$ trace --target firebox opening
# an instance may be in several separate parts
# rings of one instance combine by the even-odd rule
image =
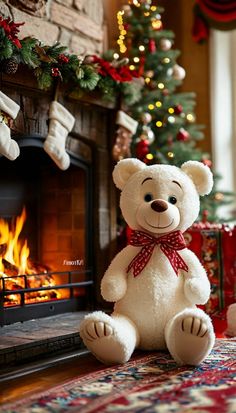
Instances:
[[[89,164],[75,157],[71,157],[71,167],[65,171],[61,171],[46,154],[38,144],[34,146],[25,146],[21,148],[21,154],[13,163],[5,158],[0,158],[0,218],[10,226],[22,213],[24,207],[26,212],[26,218],[20,236],[22,243],[26,240],[30,250],[30,263],[40,270],[37,276],[29,274],[25,277],[9,272],[8,276],[14,276],[9,278],[7,286],[4,279],[5,289],[20,288],[24,290],[38,287],[40,291],[25,291],[23,299],[24,305],[36,302],[75,299],[85,295],[85,287],[78,287],[77,284],[88,280],[88,273],[92,266],[92,242],[89,236],[91,223],[92,200],[91,193],[88,189],[91,184],[91,168]],[[22,295],[17,295],[15,301],[8,293],[8,300],[5,295],[5,306],[15,306],[22,305]],[[65,311],[69,311],[67,306]],[[21,319],[17,321],[25,321]]]

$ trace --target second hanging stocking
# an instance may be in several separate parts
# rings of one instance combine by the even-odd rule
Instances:
[[[60,169],[65,170],[69,168],[70,164],[70,158],[65,149],[66,141],[68,134],[72,129],[74,125],[75,119],[71,113],[62,105],[56,101],[53,101],[50,106],[49,115],[49,129],[48,134],[44,143],[44,149],[53,160]]]

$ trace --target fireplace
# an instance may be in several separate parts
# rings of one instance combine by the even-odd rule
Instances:
[[[91,165],[91,152],[84,142],[83,144],[89,156],[75,156],[70,152],[71,166],[67,171],[60,171],[48,157],[42,148],[43,140],[38,137],[29,136],[17,139],[21,149],[21,156],[13,163],[2,157],[0,161],[0,170],[5,172],[0,175],[0,212],[1,262],[3,274],[0,278],[1,284],[0,323],[2,325],[55,314],[84,309],[88,304],[88,298],[92,296],[85,291],[93,284],[93,245],[91,236],[92,230],[91,226],[92,222],[93,202],[91,188],[93,187]],[[30,252],[30,268],[22,268],[22,263],[16,262],[21,257],[23,263],[28,259],[24,257],[24,249]],[[19,237],[13,248],[11,244],[21,230]]]
[[[2,224],[12,231],[20,218],[24,220],[21,232],[21,244],[22,248],[25,241],[30,249],[30,269],[20,275],[15,263],[10,262],[4,254],[7,247],[3,238],[0,247],[1,262],[4,262],[5,270],[0,276],[0,326],[4,325],[57,314],[89,309],[100,302],[99,290],[100,278],[103,274],[114,252],[115,247],[115,195],[112,190],[110,156],[111,145],[110,137],[113,132],[113,108],[102,104],[95,99],[76,101],[67,96],[62,102],[76,118],[75,126],[67,141],[67,151],[70,155],[71,165],[67,171],[61,171],[48,156],[43,149],[43,143],[47,133],[49,104],[53,99],[52,92],[45,93],[37,90],[33,80],[29,77],[29,84],[25,84],[25,75],[19,72],[16,86],[8,76],[3,76],[1,90],[20,104],[22,110],[15,122],[13,134],[21,149],[20,157],[12,162],[3,157],[0,158],[0,217]]]

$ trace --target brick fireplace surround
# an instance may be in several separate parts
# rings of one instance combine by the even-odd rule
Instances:
[[[81,260],[76,269],[83,269],[90,268],[94,282],[94,286],[92,294],[92,306],[101,307],[102,303],[100,295],[100,279],[114,254],[116,246],[116,195],[111,177],[112,169],[111,153],[112,137],[114,133],[114,107],[105,104],[95,98],[85,96],[80,100],[76,100],[69,97],[64,89],[59,94],[59,101],[75,116],[75,125],[67,140],[66,148],[71,157],[71,165],[68,171],[60,171],[44,151],[42,146],[48,130],[48,115],[49,105],[53,98],[53,91],[44,92],[39,90],[34,79],[31,74],[20,69],[14,77],[2,74],[0,89],[20,105],[21,109],[12,129],[12,137],[18,141],[21,152],[18,160],[30,162],[30,157],[33,169],[42,169],[40,188],[41,222],[45,225],[41,230],[41,239],[46,237],[45,250],[41,252],[42,242],[40,246],[40,258],[46,263],[55,265],[54,270],[62,271],[66,259],[69,271],[73,269],[69,261],[75,258]],[[48,319],[42,319],[42,325],[47,325],[46,333],[46,352],[50,349],[54,354],[78,350],[81,346],[78,329],[80,313],[75,316],[69,314],[66,320],[66,315],[56,316],[58,321],[58,330],[63,331],[60,344],[50,344],[49,323]],[[42,335],[39,331],[40,320],[31,324],[31,331],[27,326],[27,322],[21,324],[17,323],[17,333],[11,345],[11,353],[8,347],[9,365],[25,363],[30,353],[29,349],[24,352],[21,347],[18,357],[16,347],[22,343],[22,331],[25,331],[28,336],[36,332],[42,340]],[[0,350],[0,364],[6,371],[6,357],[3,353],[4,341],[9,342],[11,326],[1,327],[2,343]],[[9,176],[3,174],[5,164],[8,171],[14,170],[17,161],[12,162],[0,157],[0,172],[2,176],[0,180],[3,184],[5,175],[7,184]],[[37,228],[34,221],[34,212],[31,213],[28,225],[32,224],[32,228],[27,233],[33,233]],[[9,203],[5,202],[5,217],[10,218],[12,213]],[[62,191],[59,199],[55,185],[56,176]],[[86,165],[86,170],[76,167],[77,161]],[[88,299],[84,301],[82,310],[87,310]],[[39,237],[35,235],[29,239],[32,244]],[[35,348],[35,357],[39,357],[41,350]],[[89,170],[89,177],[85,186],[84,177]],[[38,254],[35,250],[35,245],[31,245],[32,252]],[[45,163],[45,167],[41,165],[41,161]],[[67,215],[71,207],[71,215]],[[39,348],[43,348],[41,340]],[[89,306],[91,307],[91,292]],[[12,360],[13,349],[15,355]],[[53,224],[57,222],[58,228]],[[73,224],[68,224],[68,219]],[[58,268],[55,267],[58,261]]]

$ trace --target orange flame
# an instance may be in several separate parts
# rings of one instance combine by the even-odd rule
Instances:
[[[47,273],[46,267],[32,263],[30,259],[30,250],[27,243],[27,240],[21,240],[20,235],[26,220],[26,211],[24,207],[20,216],[17,217],[15,221],[13,221],[11,225],[6,221],[0,217],[0,280],[2,276],[5,281],[5,288],[12,291],[12,294],[8,295],[4,305],[7,306],[20,304],[20,294],[13,293],[21,288],[37,288],[50,286],[54,286],[57,284],[51,275]],[[29,292],[25,293],[25,304],[29,303],[61,298],[61,293],[57,290],[53,290]],[[25,278],[20,276],[20,275],[27,275],[27,282]],[[41,276],[37,274],[38,272],[45,275]]]
[[[6,250],[3,255],[0,259],[0,271],[4,273],[5,271],[5,266],[3,262],[3,258],[9,263],[15,266],[18,270],[18,274],[31,274],[30,264],[28,260],[30,253],[29,248],[27,244],[27,240],[23,241],[19,239],[23,226],[26,220],[26,211],[24,206],[21,215],[16,218],[15,225],[13,222],[12,229],[8,222],[1,218],[0,221],[0,245],[6,245]]]

